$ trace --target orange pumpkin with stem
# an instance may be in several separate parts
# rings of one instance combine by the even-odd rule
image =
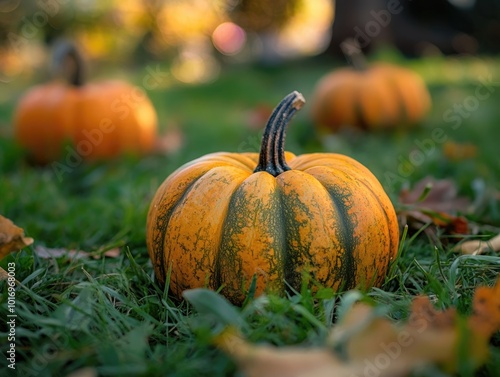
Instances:
[[[26,149],[36,163],[44,164],[57,160],[70,153],[76,153],[86,160],[109,159],[124,153],[145,153],[153,149],[157,130],[157,117],[155,109],[144,91],[125,82],[116,80],[85,84],[83,77],[83,59],[73,44],[65,42],[58,46],[55,57],[57,69],[62,70],[68,67],[69,77],[67,82],[59,80],[31,88],[20,100],[15,110],[14,119],[15,136],[20,145]],[[63,146],[68,142],[74,147],[64,151]]]
[[[263,136],[260,153],[232,153],[222,152],[206,155],[184,165],[169,176],[158,189],[152,201],[147,220],[147,246],[158,281],[163,285],[170,275],[170,290],[179,299],[185,289],[207,286],[213,289],[222,287],[222,293],[234,303],[242,303],[251,280],[256,276],[256,295],[267,291],[283,292],[288,285],[299,290],[303,275],[306,270],[319,285],[336,289],[347,289],[359,286],[380,285],[397,253],[399,232],[395,210],[379,182],[369,170],[358,162],[344,155],[324,153],[297,155],[283,151],[287,124],[304,103],[303,95],[293,92],[280,103],[270,117]]]
[[[335,132],[343,126],[351,126],[363,129],[373,130],[380,129],[391,129],[402,126],[415,124],[422,120],[429,111],[431,103],[430,95],[424,82],[418,74],[408,69],[394,65],[383,63],[368,66],[358,45],[353,41],[348,41],[341,44],[345,54],[351,59],[353,68],[344,68],[333,71],[320,79],[315,88],[313,97],[311,114],[315,124],[322,129]]]

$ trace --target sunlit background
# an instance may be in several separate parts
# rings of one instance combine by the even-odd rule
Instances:
[[[52,0],[31,1],[3,0],[0,4],[0,79],[5,82],[34,74],[50,54],[49,47],[56,39],[62,37],[71,38],[79,44],[87,57],[94,61],[138,63],[151,60],[167,61],[171,63],[173,76],[181,82],[196,83],[214,80],[220,71],[222,61],[243,62],[259,60],[273,64],[291,58],[317,54],[325,50],[329,42],[334,12],[333,2],[329,0],[308,1],[304,0],[257,1],[233,0],[175,0],[171,1],[149,0],[80,0],[74,1]]]
[[[89,60],[130,65],[153,60],[171,63],[173,77],[181,82],[198,83],[216,79],[223,65],[229,63],[260,62],[268,64],[278,64],[287,60],[329,52],[334,55],[339,52],[338,45],[345,37],[354,35],[374,18],[373,9],[383,9],[388,5],[383,1],[339,1],[336,7],[339,15],[334,22],[335,5],[333,0],[280,0],[274,1],[254,0],[43,0],[36,1],[0,0],[0,81],[9,82],[19,77],[28,78],[39,70],[47,61],[52,43],[60,37],[71,38],[79,44]],[[474,54],[481,51],[498,52],[500,36],[500,2],[493,0],[447,0],[437,1],[400,2],[405,12],[393,18],[388,26],[383,26],[370,41],[368,51],[382,44],[392,44],[406,55],[415,56],[438,54]]]

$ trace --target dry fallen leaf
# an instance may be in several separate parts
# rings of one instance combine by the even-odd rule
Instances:
[[[22,228],[18,227],[10,220],[0,215],[0,259],[1,259],[10,253],[14,251],[18,251],[25,247],[30,245],[34,242],[33,238],[25,237],[24,235],[24,231]]]
[[[478,255],[490,250],[496,252],[500,251],[500,234],[487,241],[478,240],[474,240],[466,241],[455,246],[453,250],[462,254]]]
[[[338,338],[335,334],[339,331],[352,333],[350,337],[344,340],[343,349],[350,363],[362,362],[377,366],[379,372],[389,373],[395,365],[398,372],[404,371],[403,376],[418,366],[434,363],[446,364],[451,358],[453,366],[458,332],[455,327],[455,311],[439,313],[435,312],[427,297],[416,299],[413,305],[412,315],[407,323],[403,325],[396,325],[387,318],[373,315],[373,309],[362,304],[355,305],[348,315],[363,319],[370,323],[357,331],[352,331],[359,325],[354,321],[341,321],[332,331],[332,340]],[[364,318],[359,316],[360,310],[366,314]],[[333,343],[335,349],[343,344]],[[361,305],[368,308],[359,309]]]
[[[9,275],[7,271],[1,267],[0,268],[0,281],[3,281],[8,279]]]
[[[116,258],[120,256],[121,254],[121,249],[117,247],[108,250],[101,254],[95,255],[94,253],[93,258],[96,259],[100,259],[101,255],[102,256],[113,258]]]
[[[425,229],[425,233],[436,242],[438,241],[438,228],[443,229],[445,234],[460,235],[469,233],[469,226],[466,218],[457,214],[467,212],[470,205],[470,199],[458,196],[458,190],[455,183],[451,180],[437,180],[431,177],[426,177],[417,183],[412,190],[403,189],[400,194],[399,199],[401,205],[398,211],[398,218],[402,226],[408,225],[410,229],[418,230],[428,224],[432,224]]]
[[[246,377],[348,377],[364,375],[404,377],[410,375],[416,368],[428,365],[440,367],[448,373],[456,373],[459,367],[458,350],[466,347],[469,361],[475,368],[481,365],[488,359],[488,342],[493,333],[500,330],[500,278],[494,287],[481,287],[476,289],[473,306],[474,312],[467,320],[465,330],[459,316],[454,308],[441,311],[436,310],[427,296],[418,297],[413,301],[410,317],[406,323],[397,324],[377,312],[375,308],[362,303],[355,304],[332,330],[327,347],[306,348],[294,347],[279,348],[266,345],[253,345],[245,341],[241,335],[233,328],[228,328],[215,339],[215,345],[232,357]]]
[[[449,179],[443,179],[439,180],[432,177],[426,177],[415,184],[412,190],[403,189],[400,194],[400,202],[403,204],[416,205],[420,208],[425,208],[437,212],[441,212],[451,214],[455,214],[458,212],[466,212],[470,204],[470,202],[468,198],[458,196],[458,189],[455,182]],[[428,186],[430,190],[423,200],[420,200],[422,195]]]
[[[49,248],[39,245],[34,248],[34,252],[39,258],[46,259],[58,258],[62,257],[66,257],[71,260],[76,259],[89,258],[100,259],[102,256],[114,258],[118,257],[120,254],[120,248],[113,248],[102,253],[96,252],[90,253],[85,251],[77,250],[70,250],[63,248]]]
[[[229,328],[220,335],[216,340],[216,345],[233,358],[244,372],[245,377],[280,377],[319,376],[318,371],[326,366],[331,370],[338,368],[338,373],[331,376],[350,376],[347,374],[341,374],[342,364],[340,360],[332,353],[327,349],[314,348],[316,349],[288,348],[279,349],[271,346],[255,346],[248,343],[238,334],[236,330]]]

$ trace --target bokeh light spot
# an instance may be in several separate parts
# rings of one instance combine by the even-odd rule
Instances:
[[[217,26],[212,35],[212,41],[216,49],[220,52],[225,55],[234,55],[242,50],[246,42],[246,32],[239,26],[232,22],[225,22]]]

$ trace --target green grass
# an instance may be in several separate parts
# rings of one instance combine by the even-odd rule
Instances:
[[[127,158],[107,163],[79,166],[60,181],[52,169],[33,167],[25,162],[22,151],[10,139],[12,113],[16,101],[29,83],[18,83],[3,89],[0,111],[0,145],[0,213],[14,221],[35,239],[35,245],[84,250],[98,254],[120,245],[122,252],[118,258],[42,259],[29,247],[4,259],[0,264],[4,269],[9,262],[16,262],[16,277],[21,283],[16,292],[17,374],[6,369],[5,358],[0,361],[0,375],[21,375],[62,376],[85,366],[94,367],[102,376],[229,376],[235,373],[234,363],[210,345],[210,318],[200,317],[186,302],[175,302],[155,282],[145,243],[145,221],[149,203],[159,184],[179,165],[203,154],[220,150],[241,151],[258,147],[258,131],[247,127],[249,111],[262,104],[273,106],[288,92],[299,89],[309,100],[315,83],[331,66],[327,61],[316,60],[277,68],[228,67],[215,83],[196,86],[184,86],[173,82],[166,88],[149,92],[158,111],[163,130],[176,123],[185,133],[186,143],[178,153],[170,156],[151,156],[141,159]],[[457,77],[449,73],[448,59],[405,62],[423,74],[431,88],[434,104],[432,112],[420,128],[392,133],[367,134],[349,133],[323,139],[312,127],[306,106],[290,127],[286,148],[298,153],[322,150],[347,154],[359,160],[374,172],[397,205],[397,194],[403,185],[415,182],[428,175],[456,180],[460,194],[476,199],[475,185],[482,184],[485,188],[482,201],[470,218],[479,225],[480,231],[490,234],[500,228],[500,169],[498,149],[500,114],[500,86],[454,129],[442,118],[445,112],[474,94],[480,74],[491,72],[498,80],[498,60],[484,59],[478,72],[473,70],[475,62],[463,62]],[[424,235],[405,239],[400,257],[382,289],[373,289],[361,295],[387,307],[393,319],[407,318],[411,299],[420,293],[432,296],[439,308],[455,306],[463,313],[470,313],[473,289],[478,285],[491,285],[500,272],[500,258],[494,254],[472,257],[459,257],[450,251],[450,244],[435,249]],[[267,342],[278,345],[299,344],[321,344],[337,315],[343,295],[323,290],[316,298],[304,290],[294,297],[271,296],[250,301],[241,311],[245,335],[253,342]],[[435,127],[442,127],[448,139],[473,143],[479,147],[476,159],[455,162],[444,159],[439,142],[407,179],[391,179],[391,173],[397,173],[400,162],[418,147],[418,142],[430,138]],[[492,356],[490,363],[477,373],[482,376],[493,376],[500,368],[500,338],[497,334],[491,342]],[[7,284],[0,282],[1,336],[5,335],[4,321],[7,313]],[[145,69],[121,73],[140,85]],[[1,342],[2,355],[6,355],[6,344]]]

